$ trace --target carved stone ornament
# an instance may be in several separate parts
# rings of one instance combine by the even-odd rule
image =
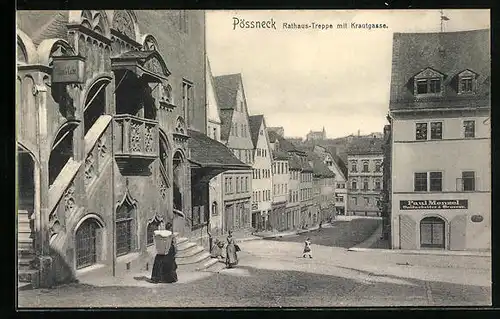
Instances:
[[[154,126],[150,125],[146,125],[145,128],[145,137],[144,135],[145,140],[144,142],[145,148],[145,152],[151,153],[154,152],[154,141],[153,143],[154,137]]]
[[[90,152],[87,157],[85,161],[85,186],[88,186],[94,178],[95,176],[94,156],[93,156],[92,152]]]
[[[156,51],[157,49],[156,44],[153,38],[149,36],[145,39],[142,49],[144,51]]]
[[[99,140],[97,144],[98,154],[98,155],[100,158],[104,158],[106,156],[107,152],[107,148],[106,143],[107,139],[106,135],[103,135]]]
[[[158,180],[159,192],[162,198],[162,199],[166,199],[168,189],[161,172],[159,172]]]
[[[64,199],[63,197],[65,212],[68,213],[73,213],[76,209],[77,207],[75,201],[75,188],[74,183],[73,181],[64,194]]]
[[[151,58],[151,59],[145,62],[144,66],[145,68],[153,73],[158,74],[163,74],[163,69],[159,61],[155,58]]]
[[[130,150],[133,152],[141,152],[141,128],[140,123],[131,122],[130,125]]]
[[[124,35],[125,35],[131,39],[135,39],[134,29],[133,22],[131,18],[126,11],[118,10],[114,12],[113,23],[113,28]]]

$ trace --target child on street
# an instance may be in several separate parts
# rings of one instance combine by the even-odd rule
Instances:
[[[310,238],[307,238],[305,242],[305,246],[303,252],[303,258],[306,258],[306,254],[307,256],[308,254],[309,258],[312,258],[311,247],[311,243]]]

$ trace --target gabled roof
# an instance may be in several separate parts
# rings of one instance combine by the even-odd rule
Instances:
[[[232,169],[249,169],[250,166],[240,161],[226,146],[219,142],[210,138],[206,135],[197,131],[188,129],[188,135],[191,137],[188,141],[188,146],[190,149],[191,156],[190,161],[203,167],[228,167]]]
[[[234,109],[236,106],[236,101],[237,93],[241,83],[242,86],[242,78],[240,73],[236,74],[223,75],[214,77],[215,89],[219,104],[219,109]]]
[[[264,119],[264,115],[252,115],[254,116],[249,116],[249,123],[250,133],[254,149],[257,147],[257,144],[259,136],[260,129]]]
[[[393,42],[392,74],[391,78],[390,110],[438,107],[465,107],[478,106],[489,107],[490,86],[487,82],[491,72],[490,39],[490,29],[467,31],[431,33],[394,33]],[[416,100],[414,94],[414,76],[427,68],[431,68],[445,74],[443,97],[428,98],[422,101]],[[477,74],[478,92],[472,96],[462,96],[457,93],[457,75],[465,69],[469,69]]]

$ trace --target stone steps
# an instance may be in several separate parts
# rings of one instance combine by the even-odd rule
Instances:
[[[211,271],[216,272],[220,271],[218,267],[220,267],[218,260],[214,258],[211,258],[210,253],[206,251],[203,247],[191,241],[186,238],[178,238],[176,247],[177,251],[176,262],[180,271]]]
[[[35,269],[18,269],[18,282],[25,283],[30,283],[32,286],[34,288],[38,287],[39,277],[39,271]]]
[[[29,218],[28,210],[18,210],[17,235],[18,257],[18,282],[23,287],[29,286],[33,287],[37,287],[39,282],[39,270],[35,269],[33,264],[36,256],[34,251],[31,224],[32,222]]]

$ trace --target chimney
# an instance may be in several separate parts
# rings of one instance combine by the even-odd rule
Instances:
[[[360,134],[360,130],[358,129],[357,135],[359,138]]]

